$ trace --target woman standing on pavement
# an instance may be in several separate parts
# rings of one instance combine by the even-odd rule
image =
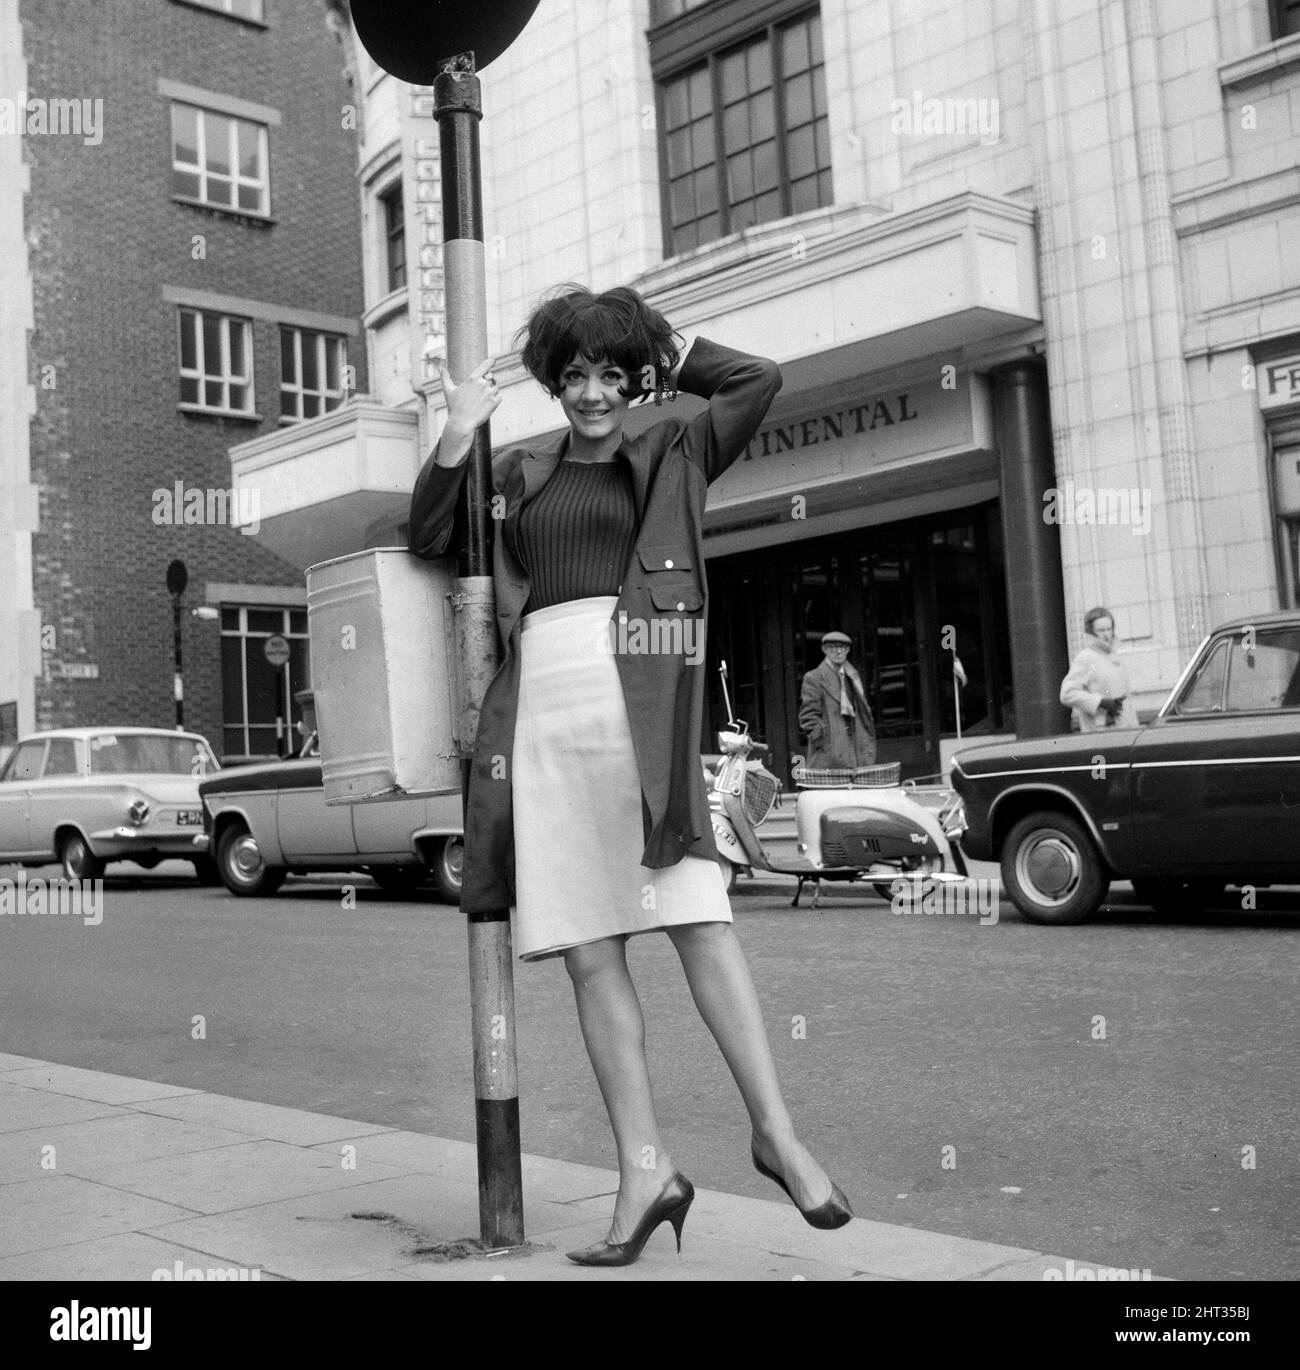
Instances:
[[[744,451],[782,382],[776,364],[697,338],[682,361],[676,333],[635,291],[621,287],[599,295],[568,285],[536,308],[520,333],[522,364],[561,405],[570,428],[556,440],[502,451],[494,462],[494,484],[505,505],[495,544],[494,581],[503,660],[484,698],[470,780],[462,906],[468,913],[516,906],[516,945],[523,961],[562,956],[572,979],[583,1036],[615,1133],[621,1182],[608,1239],[569,1256],[584,1265],[630,1265],[660,1222],[670,1221],[678,1240],[695,1190],[674,1166],[658,1128],[651,1096],[642,1011],[625,957],[628,936],[663,929],[679,953],[694,1000],[723,1053],[751,1115],[753,1164],[785,1189],[813,1226],[838,1228],[853,1216],[842,1193],[798,1140],[782,1097],[752,980],[738,941],[716,851],[698,752],[704,693],[702,637],[707,605],[701,526],[707,488]],[[486,361],[457,385],[442,371],[447,417],[441,438],[417,479],[410,514],[410,550],[429,559],[446,551],[472,436],[501,401]],[[708,400],[708,410],[689,422],[667,418],[631,439],[622,433],[630,402],[678,388]]]
[[[1138,726],[1136,711],[1129,700],[1130,686],[1127,669],[1115,648],[1115,629],[1113,615],[1105,607],[1094,607],[1085,616],[1085,645],[1076,656],[1061,686],[1060,702],[1072,710],[1082,732],[1098,731],[1109,727],[1134,728]]]

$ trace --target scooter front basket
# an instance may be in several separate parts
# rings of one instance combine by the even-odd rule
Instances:
[[[893,762],[854,768],[812,768],[804,766],[795,766],[792,771],[794,783],[798,788],[831,788],[835,789],[892,787],[899,785],[901,773],[901,763]]]
[[[745,815],[751,825],[756,827],[766,819],[775,803],[781,787],[779,779],[762,765],[751,765],[746,768],[742,799]]]

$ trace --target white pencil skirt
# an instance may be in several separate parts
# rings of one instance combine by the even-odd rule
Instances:
[[[522,621],[520,690],[512,764],[516,867],[515,944],[520,960],[538,960],[590,941],[700,922],[732,922],[732,915],[720,866],[714,859],[688,856],[673,866],[655,871],[640,865],[644,847],[641,788],[628,717],[608,628],[618,600],[611,596],[570,601],[527,614]]]

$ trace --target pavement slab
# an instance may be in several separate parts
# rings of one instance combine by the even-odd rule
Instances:
[[[1088,1279],[1098,1263],[858,1218],[833,1233],[810,1228],[788,1201],[758,1199],[697,1188],[679,1255],[667,1224],[653,1234],[641,1259],[631,1267],[607,1270],[576,1266],[564,1253],[604,1238],[613,1211],[617,1172],[535,1155],[522,1157],[527,1242],[523,1248],[480,1255],[476,1148],[465,1142],[10,1056],[0,1057],[0,1279],[152,1279],[155,1271],[177,1269],[194,1280],[257,1271],[259,1279],[440,1281],[1001,1280]],[[54,1168],[40,1171],[45,1147],[53,1147]]]

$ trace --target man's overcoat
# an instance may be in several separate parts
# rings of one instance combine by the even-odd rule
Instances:
[[[635,437],[624,436],[615,456],[629,468],[640,527],[612,621],[626,614],[629,630],[617,640],[638,643],[635,625],[660,620],[656,641],[690,642],[686,632],[702,632],[708,609],[702,528],[707,486],[741,456],[782,383],[778,365],[697,337],[678,375],[678,388],[709,400],[708,410],[692,420],[665,419]],[[484,696],[471,772],[466,822],[466,854],[461,905],[466,912],[485,912],[514,904],[514,858],[511,766],[519,688],[521,620],[531,580],[513,551],[520,510],[540,492],[568,448],[568,432],[533,448],[511,447],[494,458],[494,487],[506,500],[494,547],[494,588],[502,661]],[[717,858],[699,754],[706,670],[705,659],[692,663],[687,652],[628,652],[614,654],[628,712],[640,779],[645,847],[641,863],[653,870],[673,865],[688,855]],[[450,468],[439,466],[431,455],[418,476],[411,503],[408,548],[423,559],[444,555],[451,540],[457,497],[469,462]]]
[[[824,660],[817,668],[805,674],[802,681],[799,724],[809,739],[809,753],[806,764],[811,768],[853,768],[873,764],[876,756],[876,743],[872,716],[856,669],[846,665],[845,674],[850,686],[858,721],[851,734],[841,711],[841,690],[839,673],[829,660]]]

